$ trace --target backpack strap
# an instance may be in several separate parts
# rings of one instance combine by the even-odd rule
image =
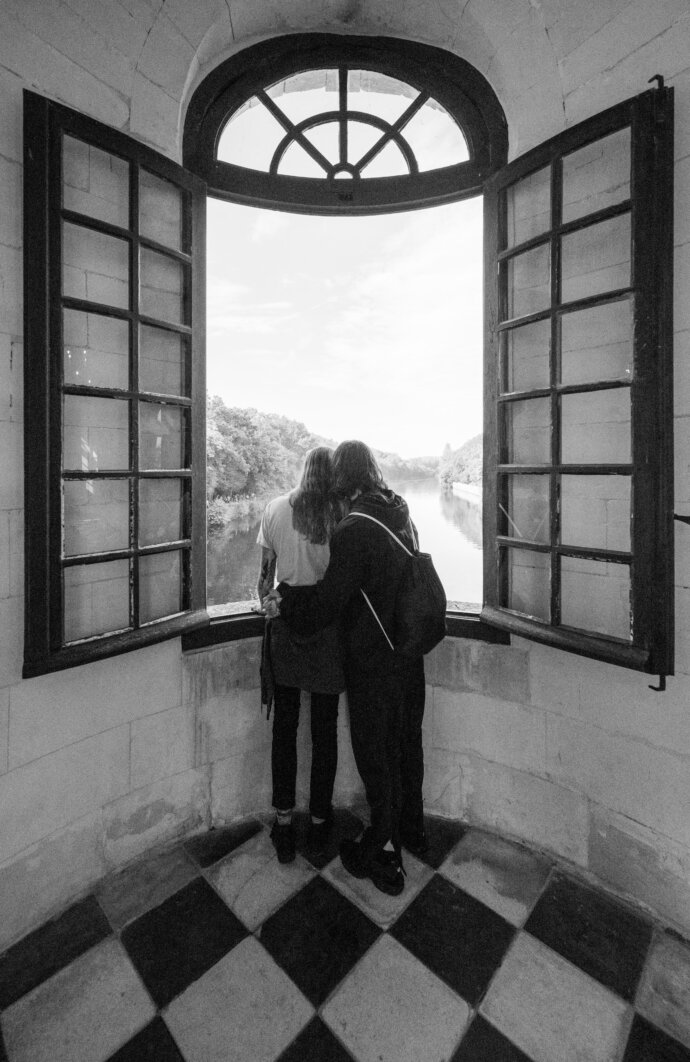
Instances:
[[[401,547],[410,557],[415,556],[402,542],[395,533],[390,530],[385,524],[369,514],[360,512],[352,512],[347,516],[352,517],[362,517],[370,520],[382,527]],[[414,547],[417,551],[419,549],[417,540],[415,538],[414,529],[412,529],[412,535]]]

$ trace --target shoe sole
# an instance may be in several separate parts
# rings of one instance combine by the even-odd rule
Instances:
[[[404,880],[400,871],[399,880],[394,881],[390,881],[376,877],[376,872],[369,869],[362,868],[362,866],[348,865],[348,858],[343,858],[342,851],[340,854],[341,862],[348,873],[360,880],[369,879],[378,890],[388,895],[395,896],[400,895],[404,888]]]

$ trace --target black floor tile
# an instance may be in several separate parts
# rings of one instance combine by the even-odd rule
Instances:
[[[641,918],[597,891],[562,875],[555,875],[538,901],[525,926],[526,930],[578,967],[627,1000],[633,999],[651,939],[651,926]]]
[[[13,946],[0,957],[0,1010],[4,1009],[111,934],[112,930],[106,917],[94,897],[90,896],[71,907],[58,917],[46,923]]]
[[[622,1062],[690,1062],[690,1050],[640,1017],[636,1015],[633,1022],[626,1049]]]
[[[514,928],[483,904],[437,874],[431,880],[390,929],[390,934],[394,937],[474,1007],[480,1000],[500,963],[515,933]]]
[[[452,1057],[451,1062],[530,1062],[530,1058],[521,1051],[492,1026],[481,1017],[477,1015],[471,1024],[458,1049]]]
[[[122,941],[157,1006],[162,1008],[218,961],[249,933],[204,879],[196,879],[153,910],[126,927],[122,934]]]
[[[258,935],[261,942],[275,960],[288,974],[314,1006],[318,1006],[322,1003],[379,936],[381,931],[365,915],[320,877],[316,877],[264,923]]]
[[[186,1062],[163,1020],[158,1015],[153,1021],[112,1056],[107,1062]]]
[[[425,830],[429,843],[429,851],[418,858],[436,870],[443,862],[448,854],[465,834],[467,827],[457,822],[433,816],[425,816]]]
[[[315,1017],[279,1058],[278,1062],[352,1062],[352,1057],[338,1041],[320,1018]]]
[[[297,813],[295,817],[296,845],[298,852],[306,858],[316,869],[321,870],[338,855],[340,842],[347,838],[355,838],[363,831],[364,823],[348,810],[334,810],[333,823],[328,843],[322,852],[316,852],[307,845],[307,836],[310,819],[309,813]]]
[[[249,819],[237,824],[219,829],[213,829],[204,834],[196,836],[185,842],[184,848],[200,867],[207,867],[218,861],[252,837],[262,829],[261,823],[254,819]]]

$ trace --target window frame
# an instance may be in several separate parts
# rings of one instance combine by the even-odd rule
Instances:
[[[672,215],[673,91],[661,84],[565,131],[507,165],[487,182],[485,197],[486,372],[485,377],[484,560],[485,603],[481,614],[483,621],[517,635],[580,654],[662,676],[673,674],[673,478],[672,331],[673,219]],[[599,389],[601,385],[571,387],[560,384],[556,374],[559,322],[565,313],[613,301],[618,291],[567,301],[561,299],[560,237],[624,213],[628,208],[631,216],[631,282],[621,293],[634,299],[633,373],[631,383],[631,455],[629,467],[619,469],[631,476],[631,642],[559,626],[560,592],[557,573],[559,555],[615,560],[612,551],[572,548],[560,544],[560,500],[556,482],[564,472],[592,474],[598,466],[563,464],[559,448],[559,402],[561,394]],[[550,519],[551,528],[548,546],[529,546],[550,555],[551,617],[548,623],[510,610],[500,602],[500,547],[515,548],[515,541],[501,534],[499,522],[499,476],[529,474],[530,466],[520,468],[502,463],[500,408],[518,397],[543,395],[551,402]],[[562,158],[571,152],[629,125],[631,132],[631,187],[630,200],[563,223],[560,196]],[[547,389],[501,394],[501,332],[534,319],[551,321],[550,380]],[[548,310],[509,319],[502,311],[501,263],[532,247],[550,245],[550,296]],[[551,222],[544,235],[507,246],[506,192],[510,186],[547,166],[551,167]],[[543,474],[547,466],[534,466],[534,471]],[[613,465],[600,468],[611,475]]]
[[[205,584],[205,357],[198,356],[205,339],[205,184],[198,177],[125,134],[29,90],[24,90],[24,156],[25,442],[25,623],[24,678],[110,656],[178,635],[204,620]],[[126,558],[129,564],[129,617],[138,620],[138,557],[169,551],[174,547],[180,550],[181,611],[122,630],[66,643],[63,634],[63,570],[76,564]],[[62,395],[75,392],[90,397],[120,398],[129,402],[129,466],[123,470],[81,472],[62,469]],[[128,548],[86,555],[94,560],[63,557],[62,482],[105,479],[127,479],[130,532]],[[102,313],[127,323],[130,335],[128,388],[96,387],[85,389],[63,384],[62,306],[84,313]],[[62,206],[62,136],[69,135],[129,163],[129,216],[127,230]],[[119,308],[66,295],[62,289],[62,221],[128,240],[128,307]],[[187,437],[185,468],[145,474],[136,461],[138,442],[137,404],[155,399],[182,410],[185,421],[191,420],[191,436]],[[136,377],[139,321],[180,334],[186,344],[187,397],[141,392]],[[183,295],[186,323],[159,322],[139,309],[133,294],[138,283],[138,248],[165,251],[186,273]],[[138,484],[145,479],[162,479],[178,477],[187,500],[180,499],[184,525],[180,539],[147,547],[137,541]],[[139,232],[137,186],[140,168],[182,189],[182,244],[178,253]]]

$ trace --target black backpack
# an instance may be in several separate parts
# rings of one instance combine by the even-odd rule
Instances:
[[[387,633],[365,591],[361,590],[364,597],[392,650],[410,659],[427,653],[442,641],[446,634],[446,595],[429,553],[420,553],[413,532],[414,552],[410,551],[402,542],[385,524],[366,513],[351,513],[349,517],[361,517],[371,520],[387,531],[407,555],[404,571],[398,590],[395,603],[393,640]]]

